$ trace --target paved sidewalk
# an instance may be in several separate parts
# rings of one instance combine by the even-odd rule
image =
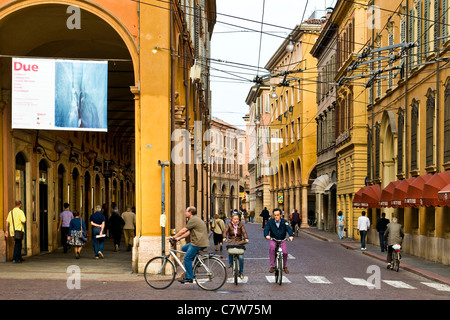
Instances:
[[[68,253],[63,253],[62,247],[55,252],[28,257],[24,257],[25,261],[19,264],[8,261],[0,264],[0,279],[68,279],[74,271],[80,270],[81,279],[88,280],[113,281],[142,281],[143,275],[133,273],[131,264],[132,252],[125,250],[122,242],[122,249],[117,252],[113,252],[113,239],[105,239],[104,255],[104,259],[95,259],[93,248],[91,243],[86,244],[82,250],[80,259],[75,259],[74,249],[70,249]]]
[[[436,263],[408,254],[402,253],[402,257],[400,265],[400,268],[420,275],[429,279],[450,285],[450,266],[438,263]],[[318,238],[324,241],[328,241],[341,242],[341,245],[350,250],[361,250],[360,242],[349,238],[339,239],[337,233],[320,230],[316,228],[299,229],[305,233]],[[381,252],[380,247],[372,244],[366,244],[367,251],[361,251],[361,253],[386,262],[386,252]]]

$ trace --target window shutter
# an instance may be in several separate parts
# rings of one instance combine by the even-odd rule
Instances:
[[[450,162],[450,82],[446,87],[444,101],[444,162]]]
[[[404,117],[403,112],[400,112],[398,118],[398,134],[397,155],[397,173],[400,174],[403,172],[403,153],[404,133]]]
[[[425,60],[429,53],[429,31],[430,23],[429,18],[430,0],[424,0],[424,32],[423,37],[424,49],[423,47],[424,54],[424,58]]]
[[[418,108],[417,103],[414,103],[412,107],[411,114],[411,169],[413,170],[418,169],[417,156],[417,143],[418,117]]]
[[[430,94],[427,99],[426,108],[426,166],[430,166],[434,164],[434,127],[435,105],[435,99],[433,94]]]
[[[422,59],[422,19],[422,3],[423,2],[419,1],[416,6],[417,14],[417,32],[418,36],[417,39],[418,47],[415,48],[417,55],[417,64],[421,63]]]

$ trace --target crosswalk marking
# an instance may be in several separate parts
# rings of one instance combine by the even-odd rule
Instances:
[[[275,283],[275,276],[266,276],[266,280],[270,283]],[[282,283],[291,283],[291,281],[287,278],[284,276],[282,276]]]
[[[248,278],[249,277],[245,276],[244,277],[242,280],[239,276],[238,279],[238,284],[241,283],[246,283],[248,282]],[[228,278],[227,281],[227,283],[234,283],[234,278]]]
[[[358,278],[350,278],[344,277],[344,281],[345,280],[351,284],[354,285],[360,286],[373,287],[374,285],[366,280]]]
[[[418,289],[402,281],[387,280],[383,280],[385,283],[396,288],[409,289]]]
[[[310,283],[321,284],[333,284],[329,280],[322,276],[305,276],[305,277]]]
[[[435,289],[439,291],[446,291],[450,292],[450,286],[443,284],[437,283],[421,282],[423,284],[430,287]]]
[[[343,279],[352,285],[357,286],[364,286],[370,289],[375,288],[374,284],[364,279],[360,278],[355,278],[343,277]],[[411,285],[402,281],[396,280],[381,280],[386,284],[392,287],[400,289],[406,289],[413,290],[418,288]],[[304,276],[306,280],[310,283],[315,284],[334,284],[324,276],[309,275],[311,276]],[[422,282],[420,283],[436,290],[441,291],[450,292],[450,286],[445,284],[429,282]],[[238,278],[238,284],[245,284],[250,282],[248,276],[244,276],[244,279]],[[265,277],[266,281],[272,284],[275,283],[275,275],[270,275]],[[283,275],[283,283],[291,283],[293,282]],[[234,278],[227,278],[227,283],[234,284]]]

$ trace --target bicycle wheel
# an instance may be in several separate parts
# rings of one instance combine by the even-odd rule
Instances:
[[[399,256],[399,252],[395,252],[395,260],[394,269],[397,273],[399,270],[400,261]]]
[[[194,267],[194,277],[196,282],[198,286],[205,290],[212,291],[217,290],[222,287],[225,282],[227,278],[227,273],[226,268],[222,261],[215,257],[203,257],[198,260]]]
[[[237,255],[233,255],[233,270],[234,282],[236,286],[238,284],[239,270],[239,257]]]
[[[164,256],[158,256],[148,261],[145,267],[144,272],[144,277],[148,285],[155,289],[164,289],[170,286],[173,282],[175,278],[176,274],[176,269],[174,264],[171,260]]]
[[[282,254],[278,254],[277,256],[276,269],[276,284],[277,282],[280,286],[282,283],[283,265],[283,258]]]

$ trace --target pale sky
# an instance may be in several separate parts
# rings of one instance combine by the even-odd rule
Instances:
[[[320,1],[306,0],[216,0],[217,12],[217,20],[211,42],[211,58],[227,62],[211,61],[212,115],[241,129],[245,130],[245,123],[242,118],[249,111],[245,101],[250,89],[255,83],[251,82],[257,74],[261,75],[268,74],[264,68],[266,64],[295,26],[301,23],[303,14],[306,21],[315,10],[324,10],[328,6],[334,6],[335,0],[324,0]],[[261,41],[261,54],[260,50],[260,31],[262,18],[264,23],[263,28],[263,35]],[[248,31],[242,27],[258,31],[256,32]],[[263,3],[264,5],[264,18],[263,15]]]

